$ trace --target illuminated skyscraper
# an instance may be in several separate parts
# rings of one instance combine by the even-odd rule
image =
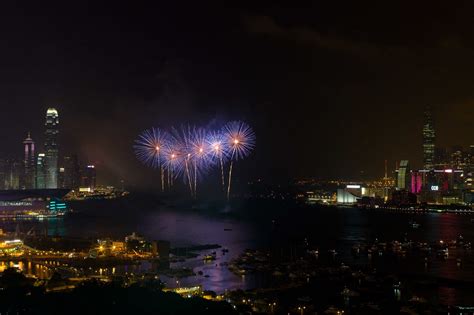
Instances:
[[[68,155],[62,157],[61,165],[60,170],[61,179],[59,185],[60,188],[77,189],[80,187],[81,181],[80,173],[81,173],[78,159],[77,155]]]
[[[428,170],[432,170],[434,167],[435,145],[435,130],[433,124],[432,114],[430,106],[427,106],[424,113],[423,137],[423,161],[424,169]]]
[[[37,156],[36,167],[36,188],[39,189],[45,189],[46,187],[46,181],[47,171],[45,163],[45,154],[40,152]]]
[[[24,147],[24,151],[23,170],[24,170],[22,178],[22,184],[21,186],[25,189],[35,189],[35,145],[29,132],[27,138],[23,141]]]
[[[8,159],[4,161],[3,160],[4,170],[4,185],[3,189],[8,190],[16,190],[20,188],[20,178],[21,163],[18,161],[14,159]]]
[[[86,188],[90,191],[94,191],[96,186],[96,170],[95,165],[87,165],[85,169],[83,170],[82,179],[82,188]]]
[[[397,180],[397,188],[400,190],[408,190],[410,189],[411,179],[411,175],[410,171],[409,162],[408,160],[402,160],[398,169]]]
[[[47,108],[45,128],[46,126],[45,137],[45,147],[44,145],[45,153],[46,179],[45,184],[46,188],[54,189],[58,188],[58,148],[59,126],[59,122],[58,111],[54,108]]]

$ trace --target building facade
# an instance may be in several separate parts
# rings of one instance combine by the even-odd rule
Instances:
[[[82,183],[80,187],[85,188],[89,191],[93,192],[95,190],[96,184],[96,170],[95,165],[88,165],[84,168],[82,176]]]
[[[45,184],[46,188],[53,189],[58,188],[58,165],[59,145],[58,141],[59,135],[59,120],[58,111],[54,108],[47,108],[45,128],[46,126],[45,137],[45,147],[44,145],[45,153],[46,179]]]
[[[410,190],[411,186],[411,172],[408,160],[402,160],[400,163],[398,170],[397,179],[397,189],[400,190]]]
[[[14,159],[2,159],[0,162],[0,190],[16,190],[20,188],[20,176],[21,164],[18,160]]]
[[[35,144],[31,137],[29,132],[27,138],[23,141],[24,149],[23,169],[22,184],[22,188],[27,189],[32,189],[36,188],[35,181]]]
[[[60,173],[60,188],[66,188],[75,190],[79,188],[81,184],[81,174],[79,162],[77,155],[68,155],[63,157],[61,162]]]
[[[47,172],[45,161],[45,154],[40,152],[37,156],[36,165],[36,188],[39,189],[44,189],[46,188],[46,184]]]
[[[432,112],[431,107],[427,106],[424,113],[423,136],[423,161],[424,169],[429,170],[434,169],[435,157],[435,131],[433,123]]]

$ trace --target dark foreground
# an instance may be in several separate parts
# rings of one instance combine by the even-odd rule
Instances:
[[[198,297],[184,299],[175,293],[163,292],[161,283],[155,281],[145,282],[127,287],[123,287],[120,283],[103,283],[96,281],[85,282],[73,290],[66,292],[46,292],[46,286],[33,286],[23,275],[12,269],[6,269],[0,279],[0,284],[3,289],[0,293],[0,314],[171,314],[217,314],[234,314],[231,306],[224,302],[211,302]]]

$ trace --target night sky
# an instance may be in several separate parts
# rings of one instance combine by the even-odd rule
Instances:
[[[77,153],[100,166],[100,181],[114,185],[122,178],[135,187],[146,187],[154,178],[135,158],[132,149],[133,140],[143,129],[153,126],[167,127],[184,123],[203,125],[234,119],[245,120],[255,128],[258,146],[252,156],[239,165],[238,177],[247,178],[264,178],[270,181],[298,177],[365,179],[383,176],[383,161],[387,158],[392,169],[396,160],[410,159],[415,166],[422,166],[421,135],[423,107],[427,104],[433,105],[439,146],[474,144],[474,26],[472,1],[425,1],[381,1],[366,3],[362,1],[305,1],[276,5],[269,1],[252,1],[252,6],[223,6],[227,1],[214,2],[198,1],[155,1],[152,7],[130,1],[127,5],[114,2],[102,6],[95,2],[57,3],[12,1],[8,7],[2,6],[0,24],[0,56],[1,152],[3,156],[21,155],[21,142],[29,130],[41,148],[45,110],[52,105],[60,112],[62,153]]]

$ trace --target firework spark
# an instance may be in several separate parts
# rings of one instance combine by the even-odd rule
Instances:
[[[150,166],[153,168],[157,168],[160,170],[161,184],[161,190],[164,191],[164,171],[163,167],[164,159],[164,153],[165,149],[169,144],[170,139],[170,135],[166,132],[158,128],[153,128],[146,130],[141,134],[140,134],[134,145],[135,152],[139,160],[146,165]]]
[[[224,126],[222,133],[223,134],[229,149],[227,154],[230,154],[230,160],[228,180],[227,193],[227,199],[231,198],[230,197],[232,174],[234,160],[236,161],[244,158],[248,156],[253,149],[255,145],[255,135],[251,127],[245,123],[240,121],[231,121]]]
[[[222,186],[222,190],[225,191],[226,181],[224,169],[228,162],[229,168],[227,183],[227,198],[230,197],[233,167],[235,162],[248,156],[255,147],[255,135],[252,129],[246,123],[239,121],[231,121],[218,131],[201,128],[189,125],[171,129],[171,134],[158,128],[152,128],[144,131],[135,142],[134,149],[138,159],[146,165],[160,170],[162,191],[165,186],[165,175],[168,189],[173,186],[177,178],[182,177],[185,184],[189,189],[191,196],[196,198],[198,182],[215,166],[220,169]]]

